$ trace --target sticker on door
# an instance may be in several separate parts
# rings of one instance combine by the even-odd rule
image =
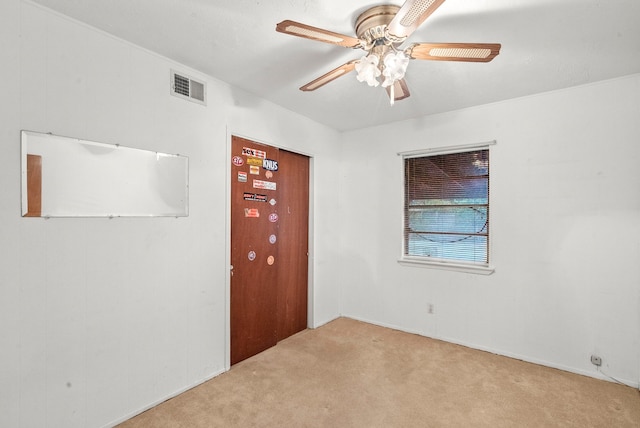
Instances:
[[[274,182],[253,179],[253,187],[258,189],[273,190],[277,190],[277,184]]]

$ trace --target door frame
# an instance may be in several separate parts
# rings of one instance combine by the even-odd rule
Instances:
[[[232,135],[281,149],[309,157],[309,208],[308,231],[308,270],[307,285],[308,289],[307,296],[307,328],[314,326],[314,273],[313,268],[314,252],[314,158],[311,154],[279,144],[275,144],[261,139],[249,136],[240,132],[235,132],[227,128],[225,156],[225,269],[225,371],[230,370],[231,366],[231,344],[230,340],[231,332],[230,326],[231,306],[230,296],[231,272],[230,268],[231,262],[231,209]]]

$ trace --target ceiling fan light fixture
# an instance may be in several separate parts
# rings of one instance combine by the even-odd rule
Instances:
[[[355,63],[355,68],[357,72],[357,77],[358,81],[362,82],[366,82],[370,86],[377,87],[379,84],[377,77],[381,75],[382,73],[379,68],[379,57],[373,53],[368,55],[364,56],[359,60]]]
[[[356,37],[349,36],[289,20],[283,21],[276,25],[276,31],[345,47],[364,50],[366,54],[362,58],[350,61],[301,87],[302,91],[312,91],[356,69],[358,81],[365,82],[372,87],[383,86],[390,98],[390,103],[410,97],[405,77],[409,60],[422,60],[476,62],[489,62],[500,53],[501,45],[497,43],[414,43],[400,51],[400,47],[413,32],[434,12],[447,0],[405,0],[402,6],[386,4],[370,7],[358,16],[355,23]]]
[[[395,52],[391,52],[386,55],[383,60],[384,66],[382,73],[385,79],[381,86],[385,87],[392,86],[395,82],[404,78],[409,61],[409,57],[406,56],[404,52],[400,51]]]

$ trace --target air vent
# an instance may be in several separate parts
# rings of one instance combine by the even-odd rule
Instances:
[[[171,94],[175,96],[205,105],[206,105],[206,87],[205,83],[194,79],[182,73],[171,70]]]

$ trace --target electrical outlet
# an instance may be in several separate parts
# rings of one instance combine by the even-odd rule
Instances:
[[[593,355],[591,357],[591,363],[595,365],[596,366],[601,366],[602,364],[602,360],[599,356]]]

